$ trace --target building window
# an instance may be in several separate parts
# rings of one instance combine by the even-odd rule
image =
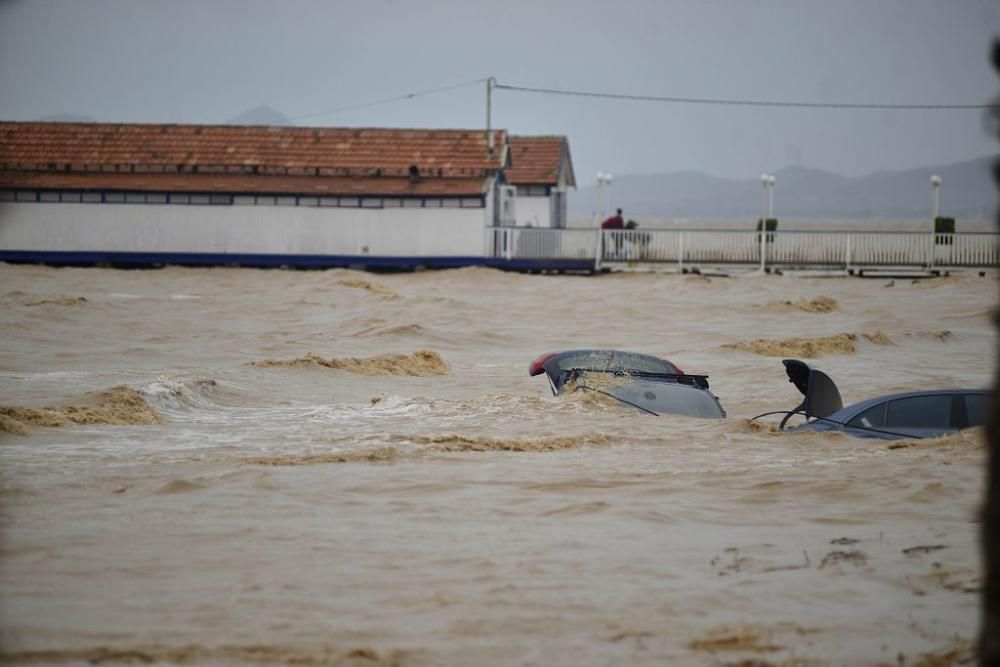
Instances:
[[[516,190],[518,196],[546,196],[549,194],[548,190],[548,186],[542,185],[517,185]]]
[[[236,205],[326,207],[365,208],[369,209],[394,208],[482,208],[486,203],[483,197],[384,197],[374,196],[359,197],[273,196],[269,195],[205,193],[197,194],[156,192],[152,193],[112,191],[52,191],[12,190],[0,191],[0,201],[33,202],[102,203],[201,205]]]

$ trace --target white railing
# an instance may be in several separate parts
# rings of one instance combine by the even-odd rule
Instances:
[[[487,228],[487,252],[490,257],[508,259],[526,259],[581,260],[593,261],[596,257],[596,248],[598,241],[598,233],[593,230],[581,229],[557,229],[514,227]]]
[[[492,257],[509,259],[593,259],[595,268],[607,263],[638,262],[690,264],[745,264],[772,267],[827,267],[849,269],[856,267],[1000,267],[1000,235],[993,233],[936,234],[901,232],[780,231],[767,233],[765,243],[761,243],[760,232],[752,231],[546,229],[509,227],[487,229],[487,249]]]

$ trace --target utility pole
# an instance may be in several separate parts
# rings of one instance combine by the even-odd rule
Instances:
[[[492,157],[494,152],[494,139],[491,121],[491,95],[493,86],[496,84],[496,78],[491,76],[486,79],[486,121],[487,141],[488,157]]]

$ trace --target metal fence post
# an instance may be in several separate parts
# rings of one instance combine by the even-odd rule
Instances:
[[[761,224],[760,239],[760,269],[761,273],[764,273],[766,269],[766,219],[764,219]]]
[[[845,268],[845,271],[850,272],[851,268],[851,238],[852,236],[849,232],[846,236]]]
[[[684,233],[682,230],[679,234],[679,251],[678,258],[679,270],[682,274],[684,271]]]
[[[596,230],[595,252],[594,265],[594,270],[598,272],[601,268],[601,263],[603,251],[603,236],[600,226]]]

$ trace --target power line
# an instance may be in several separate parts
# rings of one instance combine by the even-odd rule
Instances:
[[[453,90],[487,82],[487,77],[474,80],[462,82],[445,86],[413,92],[363,103],[345,106],[297,116],[285,119],[281,122],[291,122],[303,119],[333,114],[395,102]],[[270,123],[273,125],[278,123]]]
[[[903,104],[857,103],[782,101],[686,97],[626,94],[519,86],[497,83],[492,86],[497,89],[521,92],[568,96],[681,104],[762,107],[851,109],[898,110],[969,110],[1000,109],[1000,104]]]

